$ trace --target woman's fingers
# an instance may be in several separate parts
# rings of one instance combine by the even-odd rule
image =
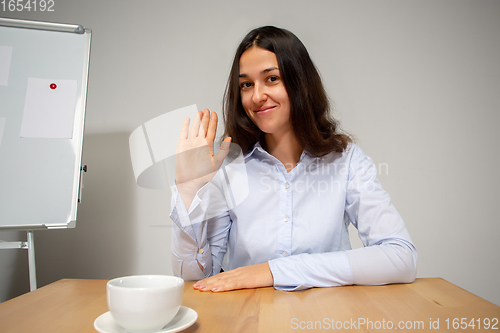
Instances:
[[[188,117],[186,117],[183,122],[182,126],[179,140],[187,139],[188,137],[189,132],[189,128],[190,118]]]
[[[203,114],[203,112],[199,111],[196,116],[195,116],[189,132],[189,137],[187,138],[194,138],[198,136],[200,125]]]
[[[217,129],[218,117],[216,112],[210,113],[209,109],[204,109],[204,111],[198,111],[188,132],[189,124],[189,118],[184,119],[183,126],[181,130],[181,139],[200,137],[206,137],[206,139],[209,144],[214,142],[215,140]]]
[[[200,127],[199,131],[198,136],[205,137],[208,131],[209,124],[210,120],[210,112],[208,109],[204,109]]]
[[[178,152],[187,152],[193,149],[193,154],[183,155],[183,169],[190,169],[194,168],[198,170],[197,174],[193,171],[192,173],[198,175],[201,173],[204,176],[218,171],[224,160],[228,154],[231,140],[229,137],[224,140],[217,154],[214,154],[214,143],[216,135],[218,118],[215,112],[210,113],[209,109],[204,109],[204,111],[198,111],[190,127],[190,119],[185,117],[181,130],[180,139],[178,145]],[[208,148],[205,157],[199,154],[201,150]],[[209,168],[202,171],[204,165]],[[194,179],[192,176],[185,179]],[[190,157],[196,156],[196,159]],[[195,149],[197,153],[194,155]]]
[[[259,264],[245,266],[232,270],[224,272],[208,278],[199,281],[194,284],[192,288],[202,291],[208,291],[217,292],[249,288],[256,288],[272,286],[274,282],[272,273],[267,262]]]
[[[217,132],[218,117],[216,112],[212,112],[210,118],[210,122],[208,127],[207,136],[207,142],[212,143],[215,141],[216,132]]]
[[[206,134],[207,132],[206,138],[209,145],[210,151],[211,156],[214,156],[214,143],[217,130],[218,118],[218,117],[216,112],[212,112],[210,116],[210,120],[208,128]]]

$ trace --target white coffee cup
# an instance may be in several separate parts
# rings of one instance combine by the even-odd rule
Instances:
[[[107,297],[108,307],[111,314],[116,323],[128,332],[154,332],[160,330],[170,322],[176,315],[181,305],[183,293],[184,280],[178,277],[161,275],[139,275],[118,278],[111,280],[107,283]]]

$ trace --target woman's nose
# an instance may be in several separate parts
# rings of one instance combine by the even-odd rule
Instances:
[[[253,95],[252,98],[254,103],[256,104],[260,104],[266,101],[267,97],[267,93],[265,85],[259,84],[261,83],[256,83],[254,87]]]

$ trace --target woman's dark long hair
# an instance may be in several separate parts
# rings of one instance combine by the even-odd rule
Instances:
[[[257,46],[272,52],[276,55],[280,74],[289,97],[290,105],[291,123],[295,136],[306,152],[315,157],[323,156],[331,152],[343,152],[352,140],[348,135],[339,133],[338,123],[330,114],[330,104],[318,72],[302,42],[290,31],[271,26],[265,26],[250,31],[241,42],[236,52],[224,96],[223,107],[225,126],[225,132],[224,137],[230,136],[233,143],[237,143],[245,154],[258,141],[264,142],[264,134],[251,120],[246,113],[241,102],[239,82],[239,63],[241,55],[252,46]]]

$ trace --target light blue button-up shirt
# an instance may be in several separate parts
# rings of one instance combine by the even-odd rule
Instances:
[[[383,190],[376,177],[377,171],[371,159],[366,156],[356,144],[350,144],[344,153],[331,153],[323,157],[315,158],[304,152],[296,166],[288,173],[282,163],[256,144],[251,151],[231,164],[223,165],[212,181],[199,190],[188,211],[177,190],[173,189],[171,218],[174,222],[172,250],[173,254],[173,267],[175,274],[187,280],[198,280],[218,273],[223,266],[224,271],[247,265],[268,262],[273,276],[275,288],[288,290],[356,284],[378,284],[412,282],[416,276],[417,253],[402,219],[392,204],[389,194]],[[354,224],[363,243],[363,248],[351,250],[348,232],[349,223]],[[204,267],[203,273],[199,267],[198,262]]]

